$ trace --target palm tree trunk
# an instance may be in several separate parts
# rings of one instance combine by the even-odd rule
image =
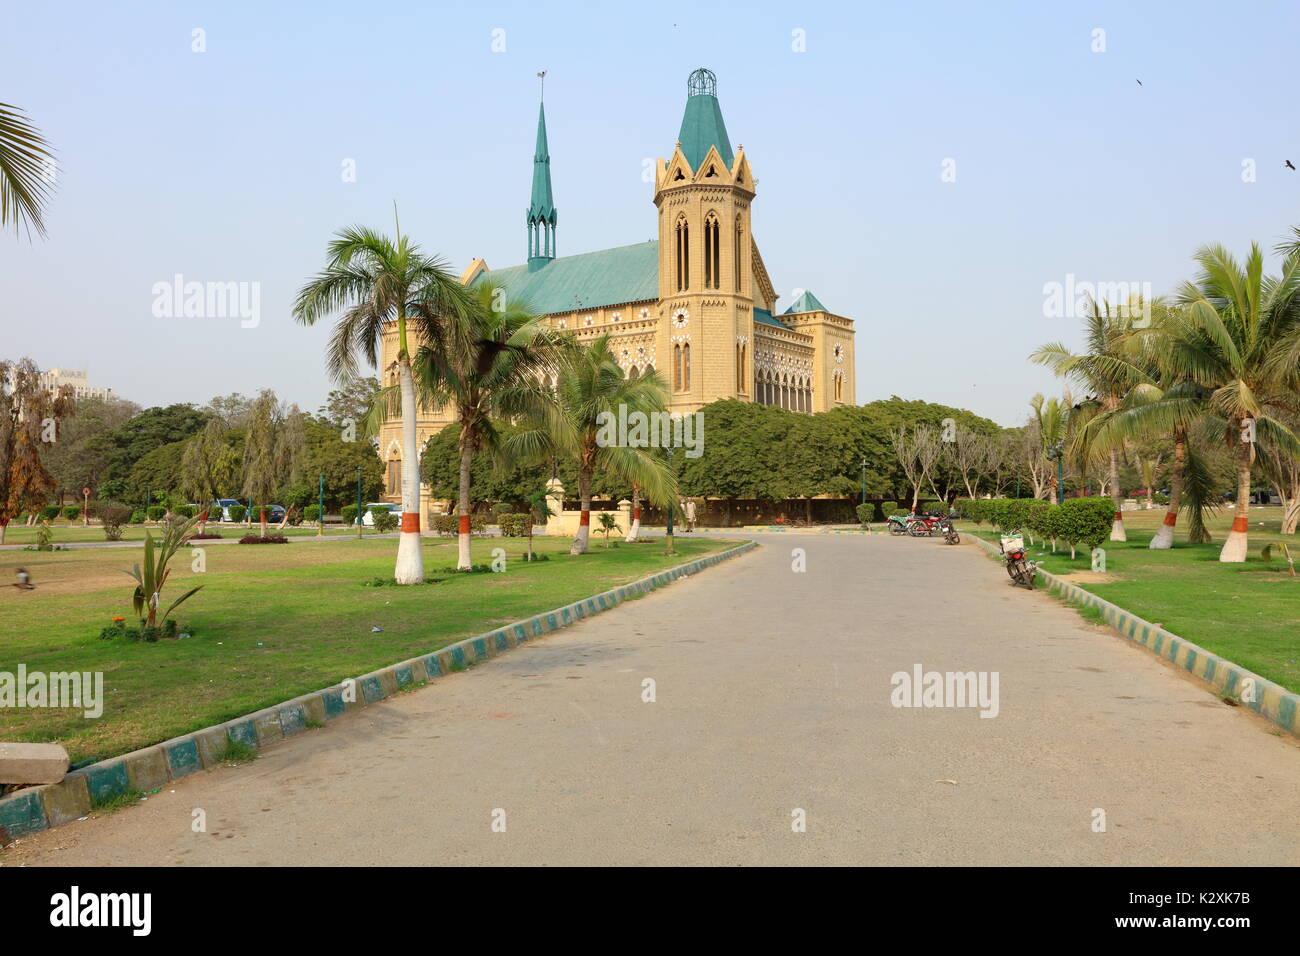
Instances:
[[[398,551],[394,575],[396,583],[406,585],[423,583],[424,576],[420,543],[419,482],[415,388],[409,358],[404,348],[397,364],[401,399],[403,437],[402,446],[402,513]]]
[[[469,570],[472,566],[470,549],[472,524],[470,514],[470,498],[472,449],[466,445],[461,451],[459,470],[458,503],[458,570]]]
[[[1221,551],[1219,559],[1222,562],[1240,563],[1246,560],[1248,548],[1248,517],[1251,482],[1251,466],[1250,455],[1252,447],[1248,442],[1241,442],[1238,465],[1238,478],[1236,512],[1231,531],[1228,536]]]
[[[206,533],[206,525],[209,515],[208,509],[204,509],[201,513],[199,524],[199,534],[202,535]],[[2,543],[2,536],[0,536],[0,543]]]
[[[1293,486],[1290,490],[1290,496],[1285,499],[1282,525],[1281,534],[1294,534],[1300,521],[1300,487]],[[3,540],[3,532],[0,528],[0,544]]]
[[[1122,498],[1122,492],[1120,488],[1119,467],[1119,450],[1111,450],[1110,455],[1110,479],[1112,494],[1115,510],[1110,539],[1112,541],[1122,542],[1127,540],[1121,508]]]
[[[1182,483],[1182,475],[1186,454],[1186,438],[1184,433],[1179,432],[1174,434],[1174,458],[1170,489],[1170,498],[1163,524],[1149,544],[1149,549],[1170,549],[1173,543],[1175,527],[1180,506]]]
[[[4,522],[0,522],[0,544],[4,544],[5,535],[9,521],[7,520],[2,521]]]
[[[571,555],[579,555],[587,553],[589,541],[590,521],[590,507],[592,476],[589,471],[584,470],[580,473],[579,482],[580,508],[580,518],[579,527],[571,547]]]
[[[259,505],[259,512],[260,534],[264,539],[267,535],[267,525],[266,510],[264,505]]]
[[[634,483],[632,493],[632,501],[630,526],[625,541],[629,543],[633,543],[638,539],[640,527],[641,513],[641,502],[638,488]]]

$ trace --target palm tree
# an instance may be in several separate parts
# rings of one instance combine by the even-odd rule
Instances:
[[[323,317],[342,309],[327,350],[327,367],[336,381],[345,382],[357,376],[359,355],[371,366],[377,366],[381,336],[395,321],[398,347],[396,367],[402,426],[402,521],[394,579],[400,584],[418,584],[425,580],[420,545],[419,482],[416,391],[412,371],[410,333],[432,351],[443,348],[448,318],[464,321],[468,311],[468,298],[441,258],[427,256],[398,229],[396,242],[370,229],[356,226],[341,230],[328,247],[326,267],[300,290],[294,309],[295,319],[310,326]]]
[[[564,456],[576,461],[579,477],[580,523],[569,553],[576,555],[587,553],[589,542],[592,484],[597,470],[606,470],[627,481],[637,483],[648,500],[666,505],[675,499],[676,480],[664,461],[652,453],[653,449],[607,441],[602,434],[611,416],[617,417],[621,405],[630,413],[666,415],[667,387],[657,372],[648,372],[634,379],[625,377],[610,348],[608,334],[594,340],[589,347],[569,349],[560,362],[553,418],[539,421],[510,440],[519,452],[529,457]]]
[[[1076,441],[1071,455],[1083,461],[1090,460],[1098,452],[1087,443],[1093,430],[1087,426],[1090,418],[1119,409],[1125,395],[1136,385],[1149,379],[1143,369],[1132,361],[1128,341],[1134,330],[1135,305],[1131,303],[1123,307],[1112,307],[1110,303],[1093,301],[1085,322],[1086,350],[1074,355],[1061,343],[1048,343],[1031,354],[1030,360],[1051,368],[1057,375],[1076,382],[1089,393],[1089,397],[1074,407],[1073,422]],[[1121,510],[1122,492],[1119,482],[1119,448],[1112,447],[1100,452],[1109,456],[1109,481],[1115,512],[1110,541],[1125,541],[1126,537]]]
[[[1264,275],[1262,250],[1253,242],[1248,257],[1241,265],[1219,244],[1202,247],[1194,257],[1201,270],[1195,281],[1184,283],[1178,293],[1180,321],[1171,328],[1170,360],[1185,379],[1206,389],[1205,406],[1210,420],[1219,426],[1226,441],[1236,448],[1237,476],[1236,513],[1231,531],[1220,554],[1220,562],[1245,562],[1248,546],[1249,498],[1257,435],[1287,454],[1300,454],[1300,442],[1277,416],[1297,411],[1296,387],[1300,378],[1295,359],[1300,353],[1300,249],[1288,252],[1278,277]]]
[[[497,289],[483,285],[470,290],[471,307],[462,317],[448,321],[442,348],[420,347],[414,363],[421,394],[439,405],[455,404],[459,426],[458,569],[471,569],[470,542],[471,468],[474,455],[486,451],[503,458],[503,442],[494,421],[544,418],[554,399],[550,389],[539,380],[558,364],[561,352],[570,345],[568,338],[560,338],[543,325],[542,319],[521,303],[502,300]]]
[[[1048,500],[1061,497],[1056,469],[1049,464],[1045,482],[1039,482],[1037,469],[1042,461],[1054,461],[1064,453],[1064,445],[1069,426],[1070,408],[1068,398],[1064,401],[1055,397],[1045,400],[1043,395],[1035,394],[1029,403],[1034,414],[1030,424],[1036,432],[1029,453],[1037,459],[1028,462],[1037,497],[1039,484],[1046,488]]]
[[[28,120],[20,108],[0,103],[0,228],[27,226],[29,233],[33,227],[42,238],[46,235],[42,208],[50,194],[53,154],[39,130]]]

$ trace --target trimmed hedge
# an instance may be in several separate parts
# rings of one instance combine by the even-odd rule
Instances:
[[[525,513],[503,513],[497,515],[497,523],[502,536],[509,537],[518,537],[527,536],[534,522],[531,512]]]
[[[63,518],[70,521],[75,520],[81,516],[82,510],[81,506],[75,505],[63,506],[61,513]]]
[[[241,504],[229,506],[230,522],[235,523],[243,521],[247,513],[247,507]]]
[[[875,505],[868,503],[864,503],[856,506],[855,510],[858,520],[863,527],[867,526],[874,517]]]
[[[166,506],[160,505],[154,505],[147,508],[146,513],[149,520],[154,521],[159,521],[167,514],[167,510]]]
[[[319,504],[312,504],[304,507],[302,513],[303,519],[312,522],[319,521],[321,512]]]
[[[57,505],[49,505],[41,508],[39,512],[40,518],[47,521],[54,521],[61,515],[61,507]]]
[[[344,524],[348,526],[352,526],[356,524],[358,512],[357,506],[349,504],[341,507],[341,514]]]

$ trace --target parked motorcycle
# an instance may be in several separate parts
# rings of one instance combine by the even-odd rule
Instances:
[[[1036,562],[1027,561],[1023,538],[1021,531],[1013,531],[1000,537],[1000,545],[1006,564],[1006,570],[1015,585],[1030,589],[1034,589],[1037,566]]]

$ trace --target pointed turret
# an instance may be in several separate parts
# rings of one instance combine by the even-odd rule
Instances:
[[[544,104],[539,106],[539,115],[534,159],[531,198],[527,214],[527,221],[529,241],[529,266],[541,265],[556,257],[555,238],[557,214],[553,198],[550,171],[550,162],[544,108]]]
[[[684,156],[693,171],[698,171],[711,146],[716,147],[719,155],[728,169],[732,166],[734,158],[717,95],[717,82],[715,74],[706,68],[699,68],[692,72],[688,80],[688,98],[678,138]]]

